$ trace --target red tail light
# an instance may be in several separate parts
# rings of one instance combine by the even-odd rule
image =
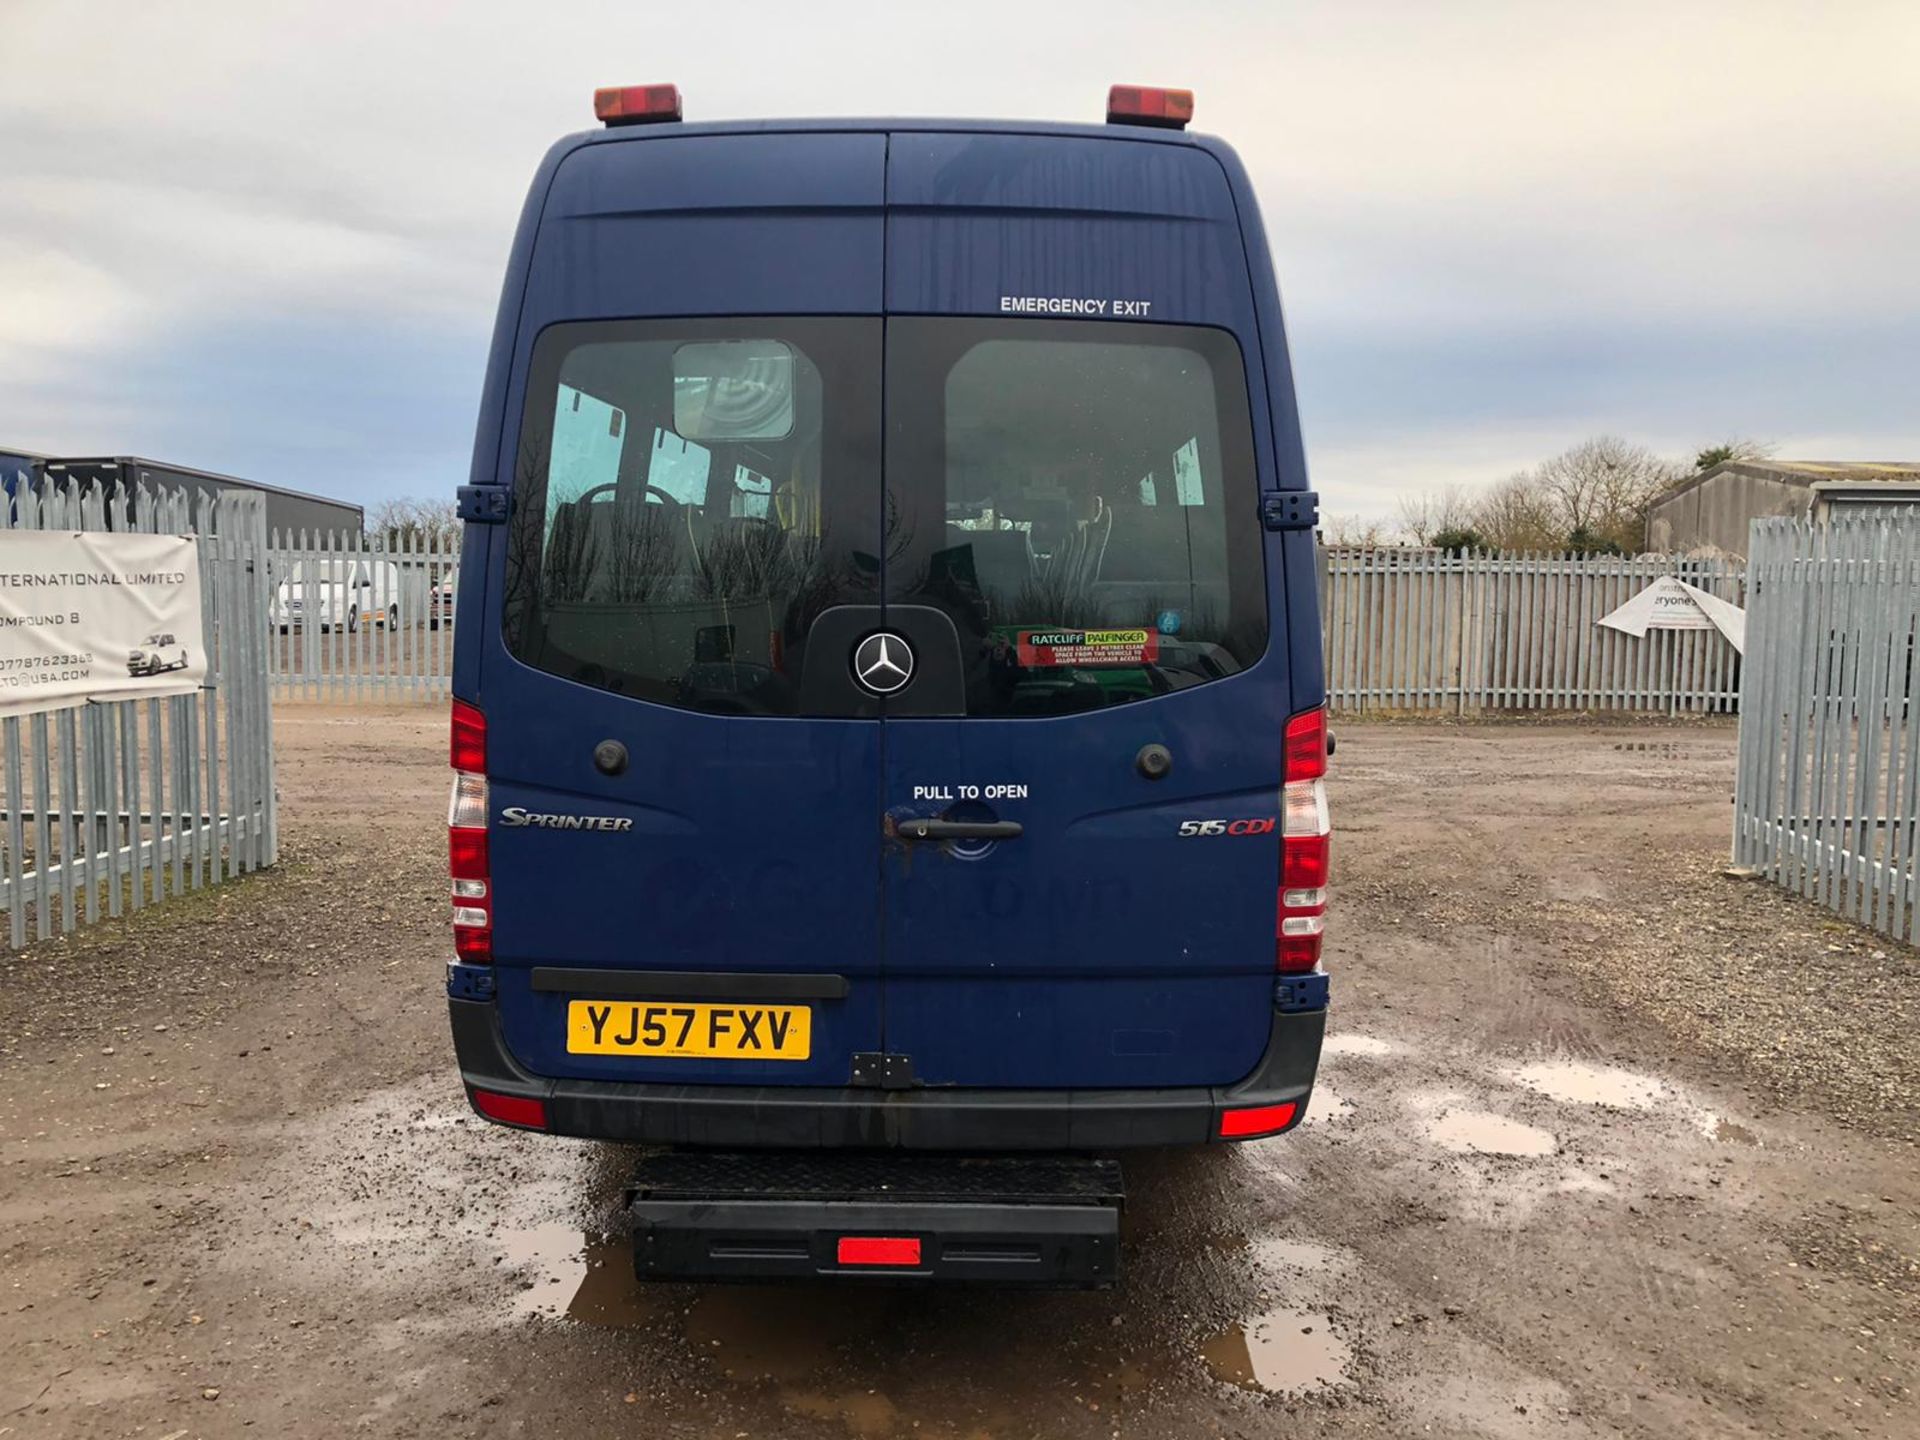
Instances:
[[[643,123],[676,122],[682,120],[682,102],[678,87],[670,84],[599,88],[595,91],[595,116],[609,126]]]
[[[1287,1128],[1293,1122],[1297,1109],[1296,1102],[1287,1102],[1274,1105],[1225,1110],[1221,1113],[1219,1123],[1219,1137],[1225,1139],[1245,1139],[1274,1134]]]
[[[450,760],[453,770],[484,774],[486,770],[486,724],[484,714],[476,707],[457,699],[452,702]]]
[[[455,699],[452,709],[450,754],[455,773],[449,807],[449,861],[455,950],[459,961],[482,965],[492,961],[490,866],[487,825],[489,804],[486,764],[486,723],[483,713],[470,704]]]
[[[1319,708],[1294,716],[1286,726],[1284,743],[1285,781],[1283,792],[1283,858],[1277,922],[1276,967],[1282,973],[1312,972],[1320,962],[1330,862],[1330,820],[1324,782],[1327,765],[1327,736],[1325,710]]]
[[[508,1095],[475,1088],[469,1091],[472,1103],[477,1111],[487,1118],[500,1123],[532,1129],[543,1130],[548,1126],[543,1099]]]
[[[1194,99],[1192,90],[1122,85],[1110,86],[1106,118],[1108,123],[1120,123],[1182,129],[1191,121],[1194,111]]]

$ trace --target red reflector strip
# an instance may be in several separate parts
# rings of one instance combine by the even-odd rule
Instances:
[[[485,1117],[500,1123],[534,1129],[544,1130],[547,1126],[544,1101],[534,1098],[507,1095],[475,1088],[470,1090],[470,1096],[475,1109]]]
[[[1286,1102],[1281,1104],[1223,1111],[1219,1123],[1220,1138],[1248,1138],[1275,1133],[1288,1127],[1292,1122],[1297,1110],[1296,1102]]]
[[[909,1237],[861,1237],[847,1236],[839,1238],[837,1245],[837,1262],[842,1265],[886,1266],[891,1267],[918,1266],[921,1262],[921,1240]]]

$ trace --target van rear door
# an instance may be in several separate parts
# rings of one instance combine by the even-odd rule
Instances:
[[[1277,547],[1260,528],[1261,470],[1269,447],[1259,340],[1233,198],[1220,162],[1189,144],[1022,135],[895,134],[891,158],[887,355],[887,603],[943,609],[958,641],[917,655],[929,681],[956,671],[962,702],[945,716],[888,715],[883,788],[894,837],[884,864],[885,1047],[926,1084],[1035,1087],[1155,1087],[1232,1083],[1255,1068],[1272,1027],[1282,751],[1290,689]],[[927,819],[970,827],[961,839],[917,837]]]
[[[514,488],[511,519],[491,532],[484,660],[476,698],[488,725],[494,966],[504,1038],[519,1063],[542,1075],[631,1082],[845,1085],[855,1054],[880,1048],[878,897],[880,738],[876,701],[853,694],[843,643],[821,649],[820,617],[854,605],[878,615],[883,135],[767,135],[589,142],[559,161],[533,244],[497,475]]]

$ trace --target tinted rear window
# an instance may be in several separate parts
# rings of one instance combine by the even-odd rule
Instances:
[[[845,670],[851,653],[806,655],[815,620],[835,606],[877,607],[884,599],[944,611],[960,643],[921,655],[927,669],[960,670],[966,715],[1004,717],[1056,715],[1145,699],[1237,673],[1265,651],[1267,618],[1250,421],[1239,348],[1225,331],[1167,325],[953,318],[778,318],[572,324],[546,330],[535,345],[521,435],[504,613],[508,646],[524,662],[581,683],[659,703],[739,715],[851,714],[812,683],[821,667]]]
[[[813,619],[832,605],[878,599],[880,321],[875,319],[782,319],[568,324],[546,330],[535,347],[522,430],[506,602],[508,647],[529,664],[586,684],[662,703],[733,714],[798,714],[800,669]]]
[[[1265,651],[1267,626],[1257,491],[1244,375],[1237,345],[1225,332],[1178,326],[903,317],[888,326],[887,597],[938,606],[951,614],[962,639],[969,715],[1051,715],[1144,699],[1236,673]]]

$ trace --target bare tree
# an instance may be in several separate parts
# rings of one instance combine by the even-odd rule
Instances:
[[[1383,521],[1350,514],[1332,514],[1322,517],[1320,528],[1321,541],[1329,547],[1355,548],[1378,548],[1389,543],[1389,528]]]
[[[1562,544],[1553,500],[1535,472],[1522,470],[1489,487],[1476,501],[1470,527],[1492,547],[1505,550],[1555,549]]]
[[[461,524],[455,500],[449,498],[394,497],[382,501],[373,507],[367,521],[367,534],[383,538],[390,548],[408,540],[417,546],[430,542],[440,547],[446,547],[459,540]]]
[[[1647,448],[1614,436],[1603,436],[1584,441],[1542,463],[1535,472],[1541,489],[1552,500],[1560,543],[1574,549],[1610,548],[1635,549],[1641,544],[1648,507],[1679,475],[1678,467]]]
[[[1424,547],[1434,543],[1434,537],[1445,532],[1458,532],[1473,528],[1476,498],[1462,486],[1449,485],[1436,490],[1424,490],[1401,496],[1398,503],[1399,529],[1413,544]]]

